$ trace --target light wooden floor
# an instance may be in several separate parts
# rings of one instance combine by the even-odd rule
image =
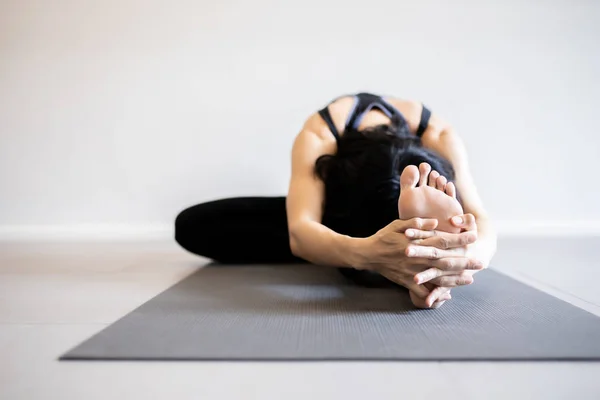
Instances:
[[[200,267],[205,261],[188,255],[171,244],[152,243],[90,244],[19,244],[1,243],[0,248],[0,399],[202,399],[217,398],[238,399],[309,399],[313,398],[374,399],[542,399],[600,399],[600,363],[397,363],[391,362],[303,363],[242,363],[74,362],[60,363],[56,360],[59,355],[135,308]],[[597,260],[600,238],[574,239],[503,239],[493,266],[519,279],[599,315],[600,311],[600,264]]]

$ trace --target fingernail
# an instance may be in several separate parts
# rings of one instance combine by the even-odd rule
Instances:
[[[463,218],[458,216],[457,217],[453,217],[453,222],[456,224],[462,224],[463,222]]]
[[[406,236],[409,237],[413,237],[414,235],[414,231],[410,230],[407,230],[405,233]]]
[[[410,256],[413,256],[415,254],[415,250],[413,248],[409,248],[407,253],[409,257]]]

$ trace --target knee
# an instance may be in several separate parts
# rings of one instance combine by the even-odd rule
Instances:
[[[185,209],[178,214],[175,219],[174,228],[175,235],[176,239],[179,239],[187,229],[188,227],[189,222],[190,218],[188,210],[190,209]]]
[[[174,234],[175,240],[180,246],[189,251],[194,253],[198,253],[198,246],[202,244],[206,239],[205,228],[207,223],[205,214],[200,206],[194,206],[183,210],[179,213],[175,219],[174,228]]]
[[[180,212],[175,219],[174,228],[174,233],[175,241],[182,247],[186,248],[185,242],[188,235],[187,234],[189,223],[189,219],[187,209]]]

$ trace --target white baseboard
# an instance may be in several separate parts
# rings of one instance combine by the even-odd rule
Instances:
[[[77,225],[14,225],[0,226],[0,241],[161,241],[173,239],[173,224],[79,224]]]
[[[168,241],[173,240],[173,224],[86,224],[84,225],[0,225],[0,241]],[[505,221],[495,221],[495,226],[499,236],[600,236],[600,220],[587,221],[576,220],[572,221]]]
[[[548,221],[532,220],[528,221],[524,220],[520,221],[498,220],[493,224],[499,236],[600,236],[600,220],[562,220]]]

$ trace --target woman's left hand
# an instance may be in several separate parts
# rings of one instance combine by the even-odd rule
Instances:
[[[432,267],[416,275],[415,278],[418,284],[430,283],[440,287],[439,292],[446,291],[442,288],[456,285],[457,270],[461,270],[461,284],[473,283],[472,275],[479,270],[488,266],[482,258],[477,255],[477,244],[478,234],[476,220],[472,214],[466,214],[454,217],[451,221],[453,225],[461,229],[461,233],[450,233],[438,231],[426,231],[414,229],[407,230],[405,234],[413,242],[407,248],[407,256],[414,259],[416,264],[427,265]],[[477,270],[470,270],[464,271],[465,266],[476,266]],[[431,294],[435,297],[436,293],[435,289]],[[451,275],[454,279],[448,279]]]

